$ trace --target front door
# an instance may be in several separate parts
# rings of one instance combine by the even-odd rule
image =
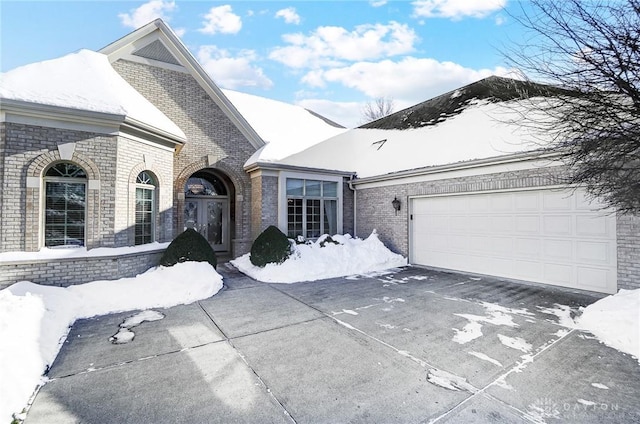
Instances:
[[[224,252],[229,250],[229,234],[228,229],[229,213],[228,200],[217,198],[186,198],[185,203],[184,218],[185,228],[193,228],[205,237],[216,252]]]

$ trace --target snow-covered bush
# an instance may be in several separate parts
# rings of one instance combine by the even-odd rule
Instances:
[[[268,226],[256,239],[251,247],[250,256],[250,260],[253,265],[259,267],[263,267],[269,263],[279,264],[284,262],[291,254],[291,243],[285,234],[280,231],[276,226]]]
[[[191,261],[196,262],[207,262],[215,268],[217,267],[217,259],[214,250],[206,239],[200,234],[192,228],[188,228],[171,242],[165,251],[160,261],[160,265],[165,266],[172,266],[178,263]]]

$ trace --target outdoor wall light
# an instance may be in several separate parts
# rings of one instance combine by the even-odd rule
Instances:
[[[397,216],[398,211],[400,211],[401,207],[401,201],[396,198],[398,197],[394,197],[394,200],[391,202]]]

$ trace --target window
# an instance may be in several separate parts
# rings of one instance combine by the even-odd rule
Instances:
[[[289,237],[303,236],[307,238],[316,238],[323,234],[328,234],[332,235],[337,233],[338,182],[314,180],[286,178],[287,206],[287,228]]]
[[[155,190],[156,186],[154,178],[147,172],[143,171],[136,178],[135,218],[135,245],[150,243],[154,241],[155,219]]]
[[[60,162],[49,168],[45,173],[45,190],[44,239],[46,247],[75,246],[85,246],[86,197],[86,186],[87,176],[84,170],[75,164],[67,162]]]

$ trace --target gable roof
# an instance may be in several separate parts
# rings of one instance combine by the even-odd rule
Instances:
[[[256,150],[266,145],[264,141],[239,112],[214,82],[187,48],[166,23],[161,19],[156,19],[103,48],[99,51],[108,56],[110,62],[114,62],[120,58],[163,66],[172,69],[189,73],[207,93],[247,139]]]
[[[0,81],[0,96],[3,108],[37,109],[43,113],[69,114],[74,119],[80,119],[81,111],[88,112],[97,119],[103,119],[119,123],[129,124],[139,130],[147,131],[171,139],[175,143],[183,143],[186,139],[184,132],[172,121],[124,80],[113,68],[105,55],[88,50],[80,51],[55,59],[22,66],[2,74]]]
[[[298,167],[314,167],[338,171],[356,173],[360,179],[421,168],[440,166],[481,159],[493,158],[537,150],[545,143],[544,136],[517,122],[523,107],[518,101],[526,93],[535,96],[545,94],[544,86],[498,77],[491,77],[458,89],[331,138],[305,150],[282,159],[279,164]]]
[[[262,97],[230,90],[222,89],[223,92],[242,114],[267,144],[252,155],[245,163],[245,170],[259,163],[272,163],[285,157],[303,150],[329,138],[347,131],[347,129],[325,118],[302,107]]]

